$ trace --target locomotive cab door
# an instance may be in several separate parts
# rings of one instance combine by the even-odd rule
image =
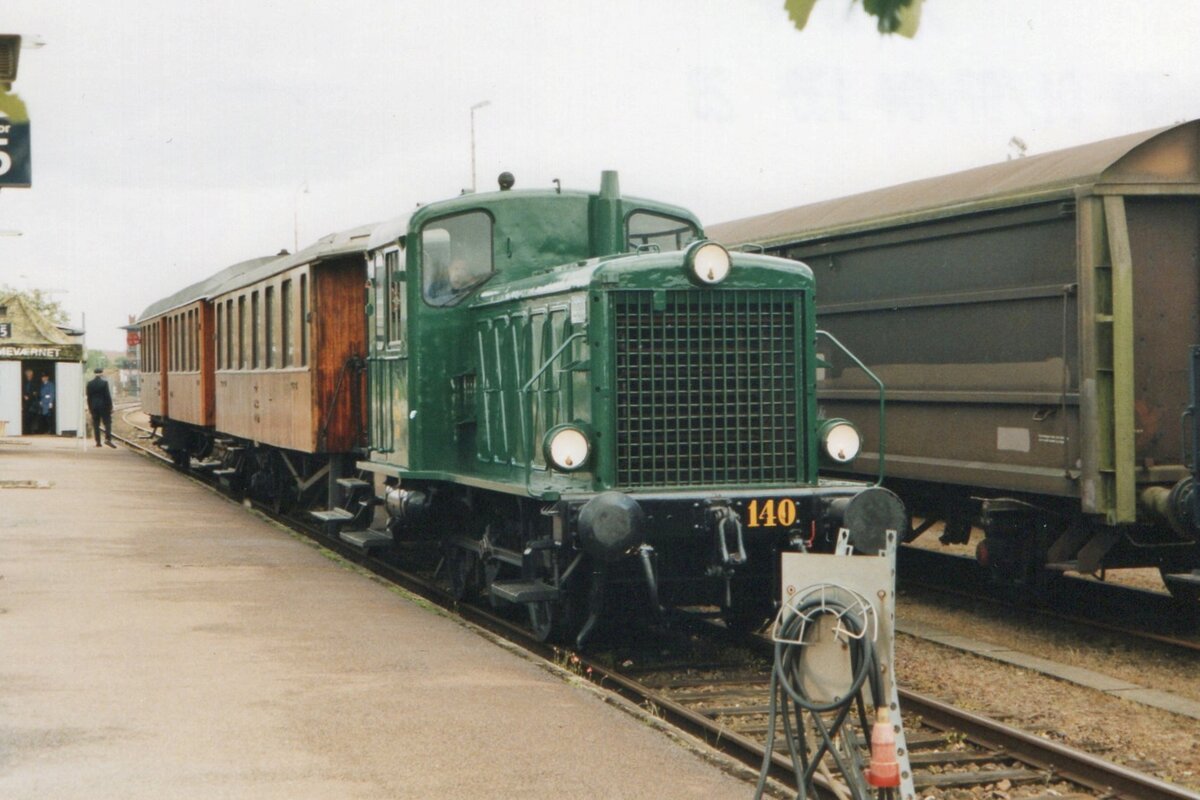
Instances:
[[[397,243],[371,253],[369,294],[367,306],[370,344],[368,360],[369,436],[373,459],[401,466],[409,466],[408,339],[407,276],[405,271],[404,240],[402,236]]]

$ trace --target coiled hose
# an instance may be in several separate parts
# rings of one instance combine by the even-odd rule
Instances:
[[[867,621],[838,599],[819,593],[800,603],[783,622],[776,637],[769,706],[769,722],[763,762],[754,800],[760,800],[764,792],[774,750],[778,719],[782,716],[784,732],[798,789],[797,800],[807,800],[813,789],[813,781],[826,752],[834,759],[855,800],[870,796],[862,778],[862,766],[853,743],[842,753],[834,742],[855,706],[865,735],[870,731],[862,690],[869,680],[872,696],[877,702],[886,697],[872,639],[866,633]],[[817,702],[807,695],[798,679],[802,671],[800,637],[804,634],[806,624],[812,630],[818,617],[837,616],[839,625],[847,632],[853,678],[844,696],[825,703]],[[805,729],[806,712],[820,740],[816,748],[810,755]],[[826,724],[822,714],[834,714],[831,723]],[[881,796],[890,795],[890,790],[881,790]]]

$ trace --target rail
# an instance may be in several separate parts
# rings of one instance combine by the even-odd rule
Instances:
[[[900,692],[905,710],[917,714],[937,728],[952,729],[978,745],[1003,751],[1013,758],[1053,776],[1121,800],[1200,800],[1196,793],[1074,749],[1049,741],[904,689]],[[626,673],[572,652],[568,657],[572,670],[642,706],[664,723],[692,733],[714,748],[757,772],[765,753],[758,740],[733,730],[711,715],[692,709]],[[563,652],[537,640],[521,625],[482,608],[459,603],[431,577],[411,573],[381,559],[369,557],[305,523],[259,507],[259,511],[316,540],[349,561],[456,614],[490,633],[508,640],[545,659],[563,663]],[[792,764],[778,751],[771,758],[771,775],[789,786]],[[766,653],[772,644],[762,637],[737,638],[736,644]],[[844,791],[818,779],[820,798],[840,797]],[[716,636],[729,635],[712,625]]]

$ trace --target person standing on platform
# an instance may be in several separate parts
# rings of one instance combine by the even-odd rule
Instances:
[[[56,399],[56,389],[48,374],[43,374],[41,378],[42,382],[39,391],[40,433],[54,434],[54,411]]]
[[[102,369],[97,367],[94,371],[95,376],[86,386],[86,394],[88,407],[91,415],[93,431],[97,448],[101,446],[101,423],[103,423],[106,444],[110,447],[116,447],[112,439],[111,431],[113,403],[109,385],[102,376]]]
[[[24,379],[22,385],[22,433],[27,435],[35,432],[36,423],[39,416],[39,389],[37,380],[32,369],[26,368],[24,372]]]

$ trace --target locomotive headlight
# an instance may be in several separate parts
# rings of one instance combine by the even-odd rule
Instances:
[[[590,443],[585,433],[577,427],[565,425],[552,429],[547,435],[545,441],[545,451],[547,459],[555,468],[564,471],[574,471],[585,465],[590,455]]]
[[[727,250],[718,243],[709,241],[700,241],[691,246],[686,253],[686,261],[688,268],[697,281],[707,285],[714,285],[719,283],[727,277],[731,269],[731,259]]]
[[[836,418],[825,421],[821,426],[819,432],[819,439],[824,455],[836,463],[843,464],[853,461],[860,452],[862,442],[861,436],[853,424],[844,419]]]

